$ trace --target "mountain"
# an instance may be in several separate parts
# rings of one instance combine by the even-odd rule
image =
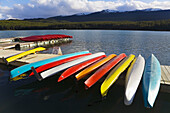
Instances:
[[[121,12],[114,10],[110,10],[108,9],[96,12],[90,13],[81,13],[73,15],[65,16],[58,16],[47,18],[47,20],[67,21],[74,22],[78,22],[95,21],[149,21],[162,20],[166,20],[170,19],[170,10],[165,10],[149,8],[149,9],[140,10],[128,11]]]

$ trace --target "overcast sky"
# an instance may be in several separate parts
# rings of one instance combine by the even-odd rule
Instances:
[[[108,9],[122,11],[130,11],[138,9],[155,8],[166,9],[170,9],[170,0],[0,0],[0,19],[11,19],[18,18],[16,19],[33,18],[44,18],[61,15],[70,15],[78,13],[89,12],[102,11],[100,10]]]

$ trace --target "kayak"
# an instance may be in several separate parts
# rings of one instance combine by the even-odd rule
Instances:
[[[60,34],[53,34],[49,35],[40,35],[32,36],[21,38],[20,39],[20,40],[28,42],[40,41],[51,40],[57,39],[68,38],[72,38],[72,36]]]
[[[68,54],[55,57],[43,60],[28,64],[21,66],[12,70],[11,70],[10,74],[11,72],[11,78],[17,77],[18,76],[32,69],[30,68],[33,66],[36,68],[45,64],[60,60],[74,56],[78,55],[85,54],[89,53],[89,51],[81,51],[83,52],[79,52]]]
[[[40,51],[46,50],[46,48],[40,47],[26,51],[23,52],[9,57],[4,59],[6,60],[7,64],[8,63],[16,60],[30,54]]]
[[[156,99],[157,95],[159,91],[160,86],[161,74],[161,69],[160,64],[157,58],[152,54],[146,61],[145,68],[143,76],[143,81],[142,85],[143,91],[144,102],[144,106],[148,108],[152,108]]]
[[[104,52],[100,52],[98,53],[97,53],[83,57],[78,59],[64,64],[54,67],[39,74],[37,74],[35,70],[33,71],[35,75],[40,77],[38,78],[42,78],[38,80],[40,80],[44,79],[53,75],[56,74],[56,73],[61,71],[70,67],[78,64],[91,59],[104,55],[106,54]]]
[[[145,59],[140,55],[134,60],[133,61],[128,70],[125,78],[125,93],[124,104],[126,105],[130,105],[133,101],[135,94],[140,83],[143,73],[145,65]]]
[[[97,62],[89,67],[88,67],[79,73],[75,76],[77,80],[79,80],[83,78],[94,70],[101,66],[113,58],[117,56],[114,54],[112,54],[107,57]]]
[[[64,59],[57,61],[46,64],[41,66],[36,69],[37,73],[39,73],[46,70],[51,68],[62,64],[67,62],[72,61],[76,59],[80,58],[84,56],[91,55],[91,53],[86,53],[88,54],[84,54],[78,55]],[[34,75],[33,71],[29,76],[30,76]]]
[[[91,76],[87,79],[84,83],[87,89],[88,88],[89,88],[93,85],[102,77],[111,69],[123,59],[126,57],[126,54],[123,53],[121,54],[116,57],[112,59],[108,62],[105,64]]]
[[[109,89],[112,85],[118,78],[123,71],[128,67],[135,57],[135,55],[131,55],[133,54],[130,55],[121,61],[117,66],[113,68],[104,81],[101,86],[101,90],[100,88],[101,92],[101,94],[103,97],[106,96]]]
[[[70,76],[84,68],[100,60],[105,57],[106,57],[106,55],[102,55],[102,56],[97,57],[87,61],[74,66],[70,68],[63,72],[61,76],[59,77],[58,82],[59,82]]]

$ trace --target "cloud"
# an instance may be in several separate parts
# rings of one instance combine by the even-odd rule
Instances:
[[[100,11],[105,9],[109,9],[121,11],[129,11],[138,9],[155,8],[166,9],[170,9],[170,1],[166,0],[168,1],[161,2],[157,0],[149,3],[142,2],[138,0],[117,0],[111,1],[97,0],[93,1],[87,0],[29,0],[31,1],[27,4],[14,4],[13,7],[4,7],[0,6],[0,19],[7,18],[5,19],[13,18],[17,18],[21,19],[28,18],[45,18],[60,15],[70,15],[78,13]]]

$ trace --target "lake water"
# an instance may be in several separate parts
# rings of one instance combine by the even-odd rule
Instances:
[[[153,109],[148,109],[144,108],[141,88],[138,90],[133,103],[131,106],[125,106],[123,102],[124,94],[124,86],[118,85],[113,85],[110,89],[108,93],[107,98],[101,101],[100,88],[101,82],[96,83],[93,87],[86,91],[84,88],[83,80],[76,82],[73,77],[71,77],[60,83],[57,83],[57,75],[42,81],[41,82],[37,81],[33,78],[22,80],[15,82],[11,82],[8,80],[9,76],[9,72],[7,67],[3,65],[0,65],[0,113],[40,113],[52,112],[61,113],[86,113],[84,112],[93,113],[137,113],[135,112],[144,113],[144,112],[151,113],[168,113],[170,110],[170,93],[159,92],[158,96]],[[73,40],[72,43],[61,45],[61,48],[64,54],[86,50],[88,50],[93,53],[103,51],[108,55],[113,53],[118,54],[123,53],[136,55],[141,54],[146,59],[153,53],[158,59],[162,65],[170,65],[170,32],[148,31],[134,31],[112,30],[31,30],[27,31],[24,30],[20,31],[0,31],[0,37],[5,38],[36,35],[53,34],[64,34],[73,36]],[[51,53],[53,48],[52,47],[45,51],[47,53]]]

